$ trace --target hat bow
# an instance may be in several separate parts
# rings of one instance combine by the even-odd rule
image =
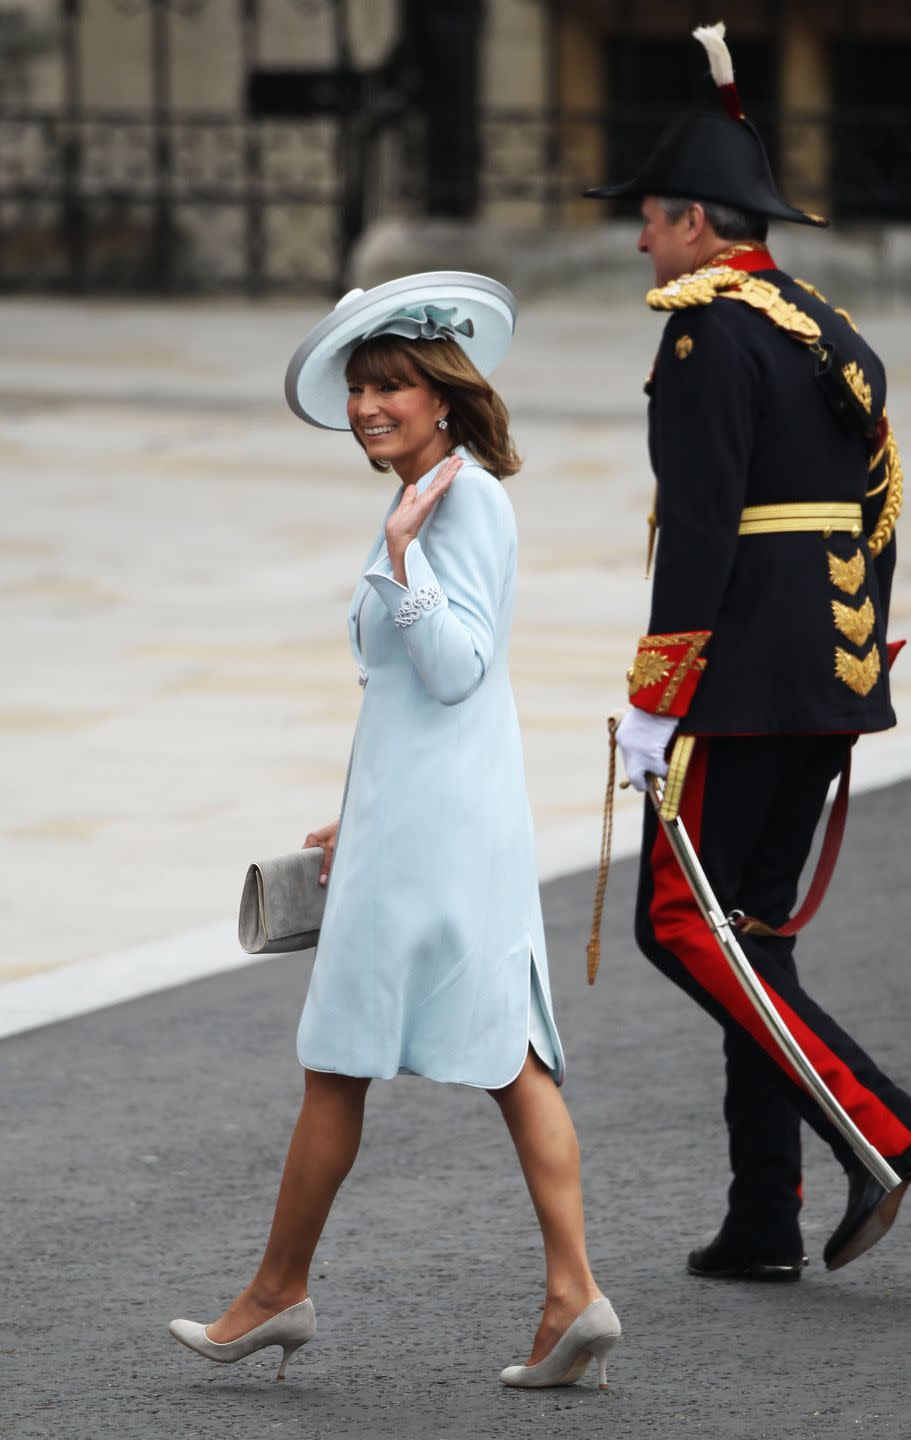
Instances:
[[[470,339],[474,334],[474,325],[470,317],[456,324],[457,307],[440,307],[429,303],[407,306],[395,311],[359,337],[358,344],[385,334],[394,334],[410,340],[456,340],[458,333]]]

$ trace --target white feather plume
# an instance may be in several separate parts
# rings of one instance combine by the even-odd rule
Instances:
[[[718,87],[734,84],[734,73],[732,57],[724,39],[726,27],[723,21],[714,25],[697,27],[692,33],[694,38],[703,45],[708,56],[713,80]]]

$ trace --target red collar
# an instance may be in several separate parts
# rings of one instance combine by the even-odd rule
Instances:
[[[750,241],[748,242],[739,242],[714,257],[707,263],[706,268],[721,266],[740,271],[747,272],[778,269],[767,247],[760,242]]]

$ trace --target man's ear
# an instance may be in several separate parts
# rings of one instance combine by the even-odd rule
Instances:
[[[686,236],[687,242],[691,244],[697,242],[704,234],[707,223],[704,207],[700,202],[693,202],[687,213],[687,232]]]

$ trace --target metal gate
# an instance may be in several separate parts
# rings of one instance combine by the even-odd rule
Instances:
[[[294,114],[257,88],[264,0],[60,0],[50,14],[62,96],[54,108],[21,106],[0,73],[0,286],[5,289],[201,291],[337,290],[348,251],[362,224],[364,159],[385,124],[404,120],[396,105],[363,107],[364,89],[370,77],[359,76],[352,63],[348,0],[282,0],[306,19],[320,15],[331,32],[334,54],[328,68],[299,73]],[[173,103],[174,56],[189,26],[201,24],[215,3],[217,20],[239,53],[242,73],[236,110],[193,110]],[[87,3],[91,4],[94,36],[102,32],[105,13],[138,28],[151,103],[143,108],[104,108],[85,101],[87,55]]]

